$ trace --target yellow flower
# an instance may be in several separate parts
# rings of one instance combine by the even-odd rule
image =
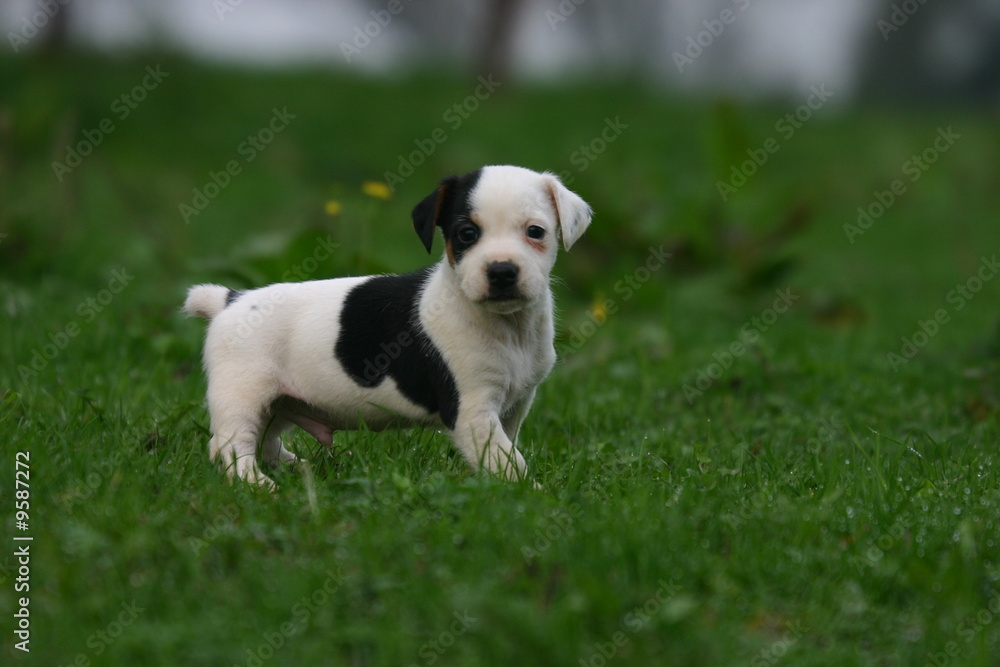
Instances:
[[[368,196],[384,200],[389,200],[391,195],[391,190],[385,183],[376,181],[364,181],[361,186],[362,193]]]
[[[593,319],[597,323],[602,324],[606,321],[608,314],[605,305],[605,301],[598,296],[592,304],[590,308],[590,312]]]
[[[325,204],[324,209],[327,215],[332,216],[336,216],[340,214],[341,210],[341,203],[335,200],[328,200]]]

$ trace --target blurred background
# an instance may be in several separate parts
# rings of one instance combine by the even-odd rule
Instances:
[[[721,0],[604,1],[600,0],[370,0],[178,0],[166,4],[145,0],[88,0],[84,2],[9,0],[0,9],[0,25],[13,52],[62,51],[73,48],[118,55],[159,50],[199,60],[268,67],[290,67],[311,64],[372,75],[399,76],[418,68],[443,68],[457,72],[491,72],[502,78],[553,80],[594,76],[637,78],[668,90],[726,92],[748,97],[797,94],[820,80],[838,90],[840,103],[871,96],[919,99],[938,94],[996,103],[1000,89],[1000,4],[992,0],[953,0],[946,3],[923,0]],[[690,56],[700,48],[705,53],[679,65],[676,53]]]

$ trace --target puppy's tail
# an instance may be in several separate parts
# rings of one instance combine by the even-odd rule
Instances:
[[[239,296],[240,292],[223,286],[212,284],[204,284],[190,287],[183,309],[188,316],[199,316],[208,319],[212,319]]]

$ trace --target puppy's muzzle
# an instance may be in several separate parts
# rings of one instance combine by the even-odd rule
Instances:
[[[518,266],[512,262],[506,261],[490,263],[487,267],[486,272],[489,289],[489,299],[498,300],[522,298],[516,287],[520,271]]]

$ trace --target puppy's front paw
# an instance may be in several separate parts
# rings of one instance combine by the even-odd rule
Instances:
[[[527,466],[523,457],[517,449],[504,450],[497,447],[494,451],[488,453],[487,467],[490,471],[504,479],[510,481],[518,481],[524,479],[527,475]]]
[[[227,464],[223,456],[220,464],[224,466],[225,471],[230,480],[241,480],[251,484],[257,485],[273,492],[276,488],[275,482],[269,477],[261,471],[253,456],[244,456],[235,459]]]
[[[257,485],[273,493],[276,489],[276,484],[272,479],[262,472],[255,462],[251,462],[251,465],[243,467],[237,465],[237,472],[236,477],[245,481],[248,483]]]

